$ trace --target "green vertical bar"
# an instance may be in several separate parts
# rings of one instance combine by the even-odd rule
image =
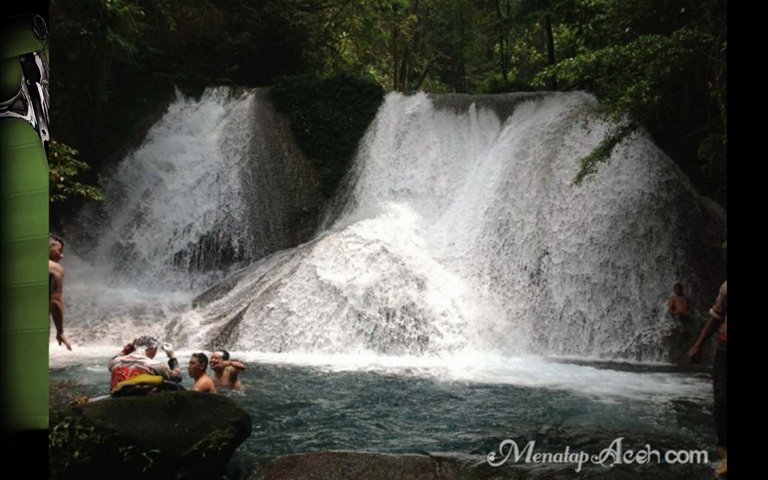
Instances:
[[[49,337],[47,245],[49,218],[48,165],[44,148],[40,138],[32,126],[21,118],[0,118],[0,309],[0,360],[2,367],[2,409],[3,427],[12,432],[48,430],[48,341]],[[1,54],[2,66],[1,84],[2,101],[6,101],[21,86],[21,70],[19,66],[19,55],[42,50],[45,44],[33,33],[31,15],[3,23]]]
[[[0,119],[0,250],[2,257],[0,283],[2,290],[2,321],[0,325],[0,340],[2,344],[3,386],[3,415],[7,430],[16,431],[48,428],[48,265],[47,253],[48,223],[48,167],[42,143],[32,127],[21,119]]]

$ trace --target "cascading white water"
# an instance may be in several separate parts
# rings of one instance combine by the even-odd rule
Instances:
[[[189,347],[218,344],[234,349],[267,352],[342,353],[368,352],[390,355],[450,355],[491,351],[502,357],[526,353],[669,361],[690,339],[679,335],[663,306],[671,285],[683,278],[699,303],[706,303],[723,273],[712,266],[711,243],[724,229],[724,221],[712,216],[678,168],[641,133],[623,142],[584,186],[571,187],[580,159],[602,141],[609,126],[591,113],[596,101],[584,93],[474,97],[389,94],[367,133],[353,167],[320,232],[309,243],[283,250],[308,238],[313,222],[295,223],[319,205],[316,178],[290,136],[285,120],[274,112],[260,90],[235,93],[227,89],[209,89],[200,100],[179,97],[141,145],[122,162],[107,189],[104,210],[82,216],[96,242],[76,244],[66,260],[67,332],[84,343],[120,344],[138,333],[154,333]],[[259,258],[254,264],[217,284],[222,278]],[[215,284],[211,289],[189,303],[195,295]]]
[[[569,185],[578,170],[578,161],[602,141],[609,126],[590,112],[596,101],[587,94],[575,93],[518,97],[510,115],[499,115],[488,103],[465,98],[463,107],[420,94],[410,97],[390,93],[369,130],[327,230],[305,245],[268,257],[197,299],[196,308],[182,315],[169,327],[169,334],[190,345],[223,344],[233,349],[279,352],[419,354],[446,355],[464,352],[493,352],[502,356],[530,353],[669,361],[675,327],[663,309],[671,284],[686,277],[694,293],[707,292],[718,279],[704,278],[705,259],[696,245],[716,237],[724,226],[713,220],[682,173],[643,135],[637,134],[621,144],[593,178],[580,188]]]
[[[129,154],[117,167],[105,189],[105,203],[101,208],[84,212],[74,230],[87,231],[93,241],[74,242],[65,259],[67,278],[65,297],[67,327],[70,337],[86,344],[103,342],[118,345],[141,333],[162,334],[169,319],[187,307],[194,296],[259,257],[305,240],[314,225],[295,225],[295,219],[318,205],[317,180],[293,141],[286,120],[276,114],[264,97],[264,90],[234,91],[225,87],[207,89],[199,100],[178,95],[162,118],[150,130],[139,148]]]
[[[211,89],[199,101],[179,95],[163,117],[149,132],[141,147],[131,153],[118,166],[105,190],[106,199],[105,214],[108,219],[94,249],[87,254],[94,262],[115,266],[117,283],[138,285],[169,290],[184,288],[206,280],[202,278],[210,274],[194,267],[198,264],[214,263],[209,270],[216,270],[215,260],[207,260],[201,251],[193,248],[208,239],[222,249],[230,249],[233,260],[248,257],[248,218],[240,181],[252,130],[250,112],[254,100],[252,94],[232,95],[227,89]]]

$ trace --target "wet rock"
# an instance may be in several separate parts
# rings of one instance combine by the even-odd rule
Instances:
[[[391,454],[329,451],[285,456],[275,459],[265,467],[262,480],[310,480],[329,479],[344,480],[349,479],[390,480],[410,478],[416,478],[424,480],[452,480],[466,477],[462,473],[462,463],[454,458],[411,454]]]
[[[221,396],[184,391],[163,393],[138,397],[109,398],[88,403],[52,414],[49,444],[51,478],[99,479],[104,480],[134,478],[138,475],[143,479],[213,480],[221,478],[227,463],[235,450],[251,433],[251,416],[231,399]]]

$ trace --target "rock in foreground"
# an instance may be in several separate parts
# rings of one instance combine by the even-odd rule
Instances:
[[[465,478],[462,472],[462,465],[459,461],[449,458],[424,455],[406,454],[397,455],[373,453],[329,451],[324,452],[290,455],[277,458],[267,465],[262,476],[263,480],[316,480],[325,479],[346,480],[357,479],[380,480],[412,479],[433,480],[454,480]]]
[[[51,478],[99,479],[104,480],[134,478],[138,475],[143,479],[212,480],[221,478],[227,463],[235,450],[251,433],[251,416],[228,397],[183,391],[135,397],[112,398],[88,403],[52,415],[49,445]]]

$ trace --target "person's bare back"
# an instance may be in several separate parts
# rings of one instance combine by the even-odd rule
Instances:
[[[206,374],[195,380],[195,382],[190,390],[205,393],[216,393],[216,389],[215,384],[210,376]]]

